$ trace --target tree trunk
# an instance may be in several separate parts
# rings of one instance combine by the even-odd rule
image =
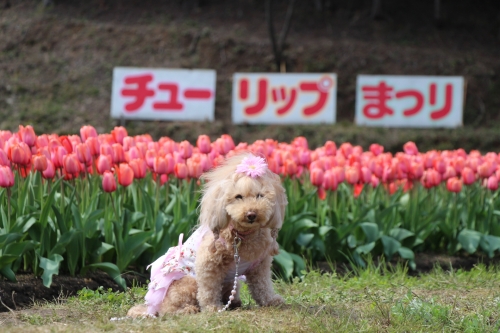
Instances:
[[[285,42],[288,33],[290,28],[295,2],[297,0],[289,0],[289,2],[283,26],[277,40],[274,26],[274,22],[272,8],[272,0],[266,0],[265,7],[265,13],[268,29],[270,39],[275,62],[276,67],[276,71],[280,71],[283,60],[283,54]]]

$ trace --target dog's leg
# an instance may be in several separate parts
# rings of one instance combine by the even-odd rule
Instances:
[[[274,292],[273,286],[271,278],[271,267],[272,257],[268,256],[258,266],[246,274],[248,287],[251,294],[255,301],[261,306],[274,306],[282,304],[284,302],[282,297]]]
[[[148,316],[147,307],[147,305],[145,304],[140,304],[131,308],[127,313],[127,317],[135,318],[146,317]]]
[[[216,311],[222,308],[222,290],[224,278],[230,264],[232,257],[228,255],[222,255],[226,250],[219,244],[215,245],[219,247],[215,253],[208,251],[198,251],[195,264],[196,278],[198,285],[198,291],[197,298],[202,311]]]

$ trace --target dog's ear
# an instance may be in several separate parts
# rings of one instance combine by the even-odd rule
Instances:
[[[288,204],[286,193],[284,188],[282,185],[281,178],[276,174],[269,172],[272,174],[268,177],[272,180],[271,182],[275,195],[275,200],[274,211],[267,226],[272,229],[281,229],[284,220],[285,214],[286,205]]]
[[[205,186],[200,203],[200,225],[208,226],[213,232],[216,240],[218,237],[219,231],[227,227],[228,223],[227,213],[225,209],[226,201],[224,187],[224,182],[209,181]]]

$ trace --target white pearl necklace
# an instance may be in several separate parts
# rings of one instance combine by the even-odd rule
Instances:
[[[231,304],[231,303],[234,299],[236,294],[238,273],[238,268],[240,261],[240,257],[238,251],[238,249],[241,243],[241,239],[237,236],[235,236],[233,242],[234,253],[235,267],[235,273],[233,289],[231,290],[231,294],[227,303],[222,309],[218,310],[219,313],[227,310]]]

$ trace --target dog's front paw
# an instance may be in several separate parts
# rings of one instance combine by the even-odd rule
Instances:
[[[267,306],[278,306],[284,303],[284,300],[280,295],[276,294],[264,305]]]

